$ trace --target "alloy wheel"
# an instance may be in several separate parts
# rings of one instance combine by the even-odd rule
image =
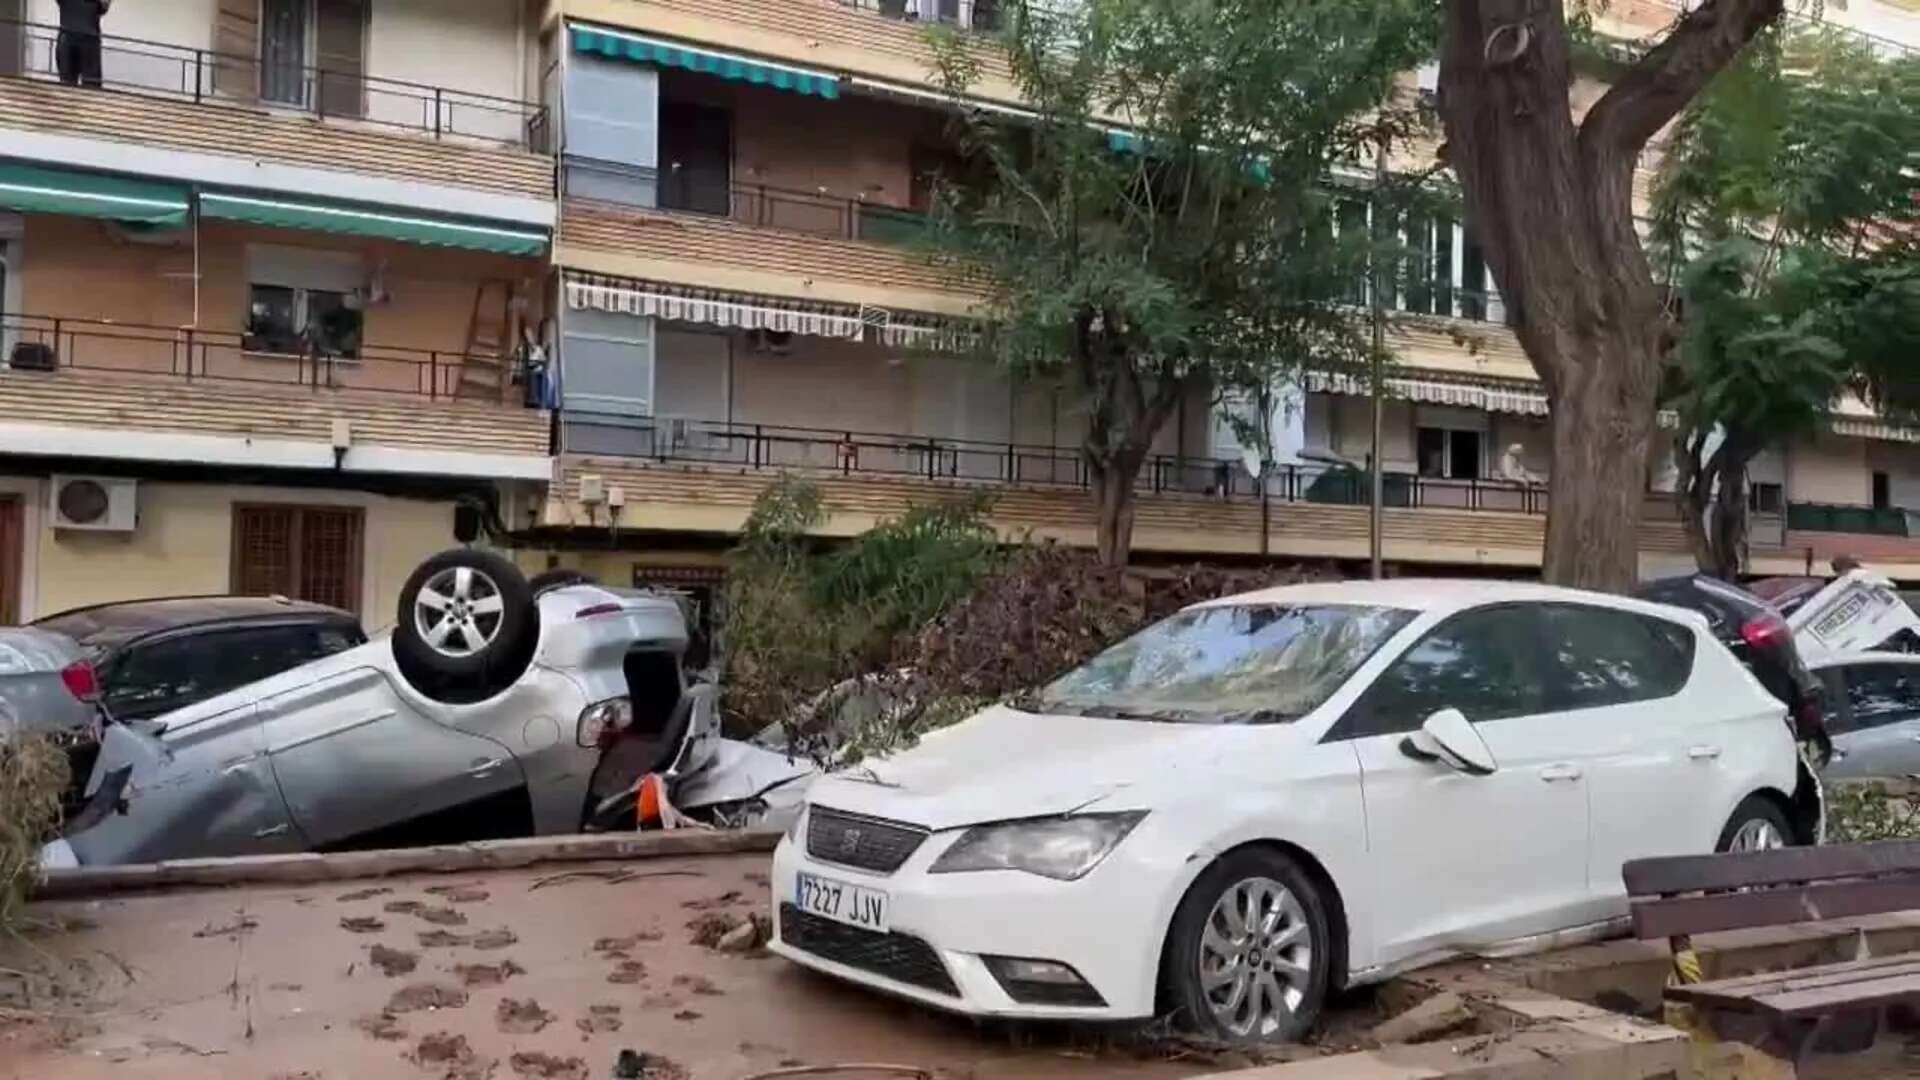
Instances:
[[[1310,925],[1300,900],[1282,883],[1263,876],[1243,880],[1227,888],[1214,904],[1203,927],[1198,958],[1201,990],[1218,1023],[1234,1036],[1266,1037],[1281,1029],[1301,1005],[1308,991],[1314,960]]]
[[[465,658],[486,649],[498,637],[503,622],[504,602],[499,585],[487,574],[471,567],[460,566],[443,569],[428,579],[417,593],[414,609],[415,626],[422,641],[435,652],[448,657]]]
[[[1763,818],[1753,818],[1744,822],[1735,833],[1728,846],[1728,852],[1750,852],[1779,849],[1787,846],[1787,841],[1775,824]]]

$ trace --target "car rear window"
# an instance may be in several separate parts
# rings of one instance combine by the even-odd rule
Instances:
[[[113,664],[105,679],[103,702],[110,716],[120,720],[151,719],[363,643],[364,635],[356,626],[329,623],[313,624],[304,623],[257,626],[227,626],[200,632],[182,633],[133,646]]]

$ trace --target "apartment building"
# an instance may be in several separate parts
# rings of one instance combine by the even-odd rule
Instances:
[[[342,605],[384,625],[402,580],[418,559],[522,502],[536,503],[550,475],[550,413],[515,375],[518,343],[539,336],[556,208],[548,115],[540,101],[539,11],[518,0],[120,0],[104,18],[99,86],[63,84],[57,58],[59,14],[54,0],[0,0],[0,451],[0,623],[101,600],[190,593],[281,593]]]
[[[107,20],[101,88],[58,84],[51,0],[0,0],[0,334],[0,617],[161,591],[279,591],[343,603],[383,623],[400,578],[419,555],[470,533],[475,513],[505,532],[527,566],[578,565],[611,582],[672,584],[709,599],[753,499],[782,472],[811,475],[824,489],[828,535],[849,535],[918,501],[984,488],[1006,533],[1092,545],[1075,394],[942,354],[979,299],[975,285],[909,250],[937,172],[955,165],[922,31],[931,19],[986,31],[999,14],[992,0],[517,0],[121,0]],[[1423,271],[1393,290],[1389,343],[1397,355],[1385,411],[1386,556],[1401,568],[1529,573],[1538,564],[1549,475],[1546,403],[1478,253],[1457,221],[1420,220],[1409,228]],[[1355,560],[1367,553],[1366,499],[1350,470],[1370,453],[1370,400],[1353,380],[1310,374],[1273,416],[1281,463],[1259,481],[1206,393],[1195,393],[1163,433],[1141,480],[1135,550],[1145,559],[1259,556]],[[1920,579],[1920,554],[1899,507],[1920,507],[1920,438],[1852,408],[1811,444],[1784,448],[1759,466],[1754,570],[1787,573],[1847,551]],[[1654,463],[1643,543],[1648,571],[1691,563],[1662,493],[1672,468]],[[1655,0],[1615,0],[1607,14],[1622,36],[1662,25],[1675,8]],[[1828,13],[1901,28],[1908,17],[1871,0],[1828,1]],[[1019,108],[1012,86],[985,49],[980,107]],[[1365,204],[1353,204],[1338,227],[1366,227]]]

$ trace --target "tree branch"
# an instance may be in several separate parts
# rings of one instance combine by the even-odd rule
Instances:
[[[1580,140],[1590,159],[1615,156],[1636,157],[1649,140],[1687,105],[1755,36],[1782,16],[1786,0],[1708,0],[1684,16],[1661,43],[1644,56],[1591,108],[1580,127]]]

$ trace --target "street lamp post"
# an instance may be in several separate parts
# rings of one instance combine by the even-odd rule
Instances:
[[[1370,364],[1371,431],[1369,525],[1370,574],[1373,581],[1383,578],[1382,554],[1383,458],[1382,454],[1383,408],[1384,296],[1386,284],[1381,255],[1383,240],[1380,200],[1387,178],[1387,146],[1383,139],[1376,149],[1374,196],[1370,203],[1371,249],[1369,254],[1372,349]]]

